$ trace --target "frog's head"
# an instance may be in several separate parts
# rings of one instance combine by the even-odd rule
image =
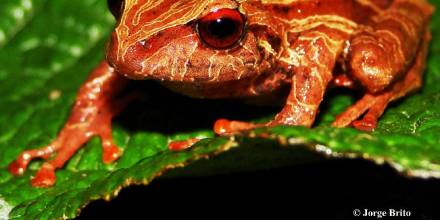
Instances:
[[[249,30],[246,16],[239,4],[244,1],[221,0],[108,0],[110,7],[118,22],[107,48],[107,58],[110,64],[119,72],[132,79],[154,79],[167,81],[200,82],[214,82],[234,80],[248,77],[261,72],[263,53],[258,44],[257,35]]]

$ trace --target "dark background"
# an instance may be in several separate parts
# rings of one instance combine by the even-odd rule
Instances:
[[[384,219],[440,219],[439,208],[440,189],[438,180],[412,179],[400,176],[390,166],[378,166],[370,162],[359,160],[342,159],[340,160],[327,160],[322,162],[255,172],[240,173],[207,177],[167,179],[159,179],[154,181],[148,186],[135,186],[122,190],[118,197],[111,202],[99,201],[94,202],[84,209],[78,219],[127,218],[146,218],[152,216],[159,216],[164,219],[178,218],[183,219],[203,218],[208,219],[227,219],[263,217],[269,219],[377,219],[365,217],[353,217],[352,213],[355,208],[376,210],[381,211],[389,208],[410,210],[413,216],[404,218],[386,217]]]

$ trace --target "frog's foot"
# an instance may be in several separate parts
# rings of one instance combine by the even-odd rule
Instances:
[[[213,129],[216,134],[221,136],[225,136],[234,134],[247,131],[258,128],[267,127],[273,127],[281,125],[293,125],[285,121],[285,118],[281,117],[276,117],[276,118],[272,120],[265,123],[256,123],[232,120],[232,121],[225,119],[220,119],[216,121],[214,125],[214,129]],[[281,116],[284,114],[279,114],[276,116]]]
[[[46,159],[46,160],[36,175],[32,180],[32,185],[36,187],[46,187],[54,185],[55,181],[56,181],[55,170],[62,167],[73,155],[76,151],[92,137],[96,135],[100,136],[102,141],[102,147],[103,151],[102,158],[103,162],[108,164],[118,159],[121,154],[121,151],[113,142],[111,134],[111,121],[109,115],[104,114],[97,117],[92,121],[83,123],[67,123],[56,139],[49,145],[40,149],[28,150],[21,153],[16,160],[9,165],[9,171],[15,175],[22,175],[25,171],[29,163],[34,159],[39,158]],[[47,159],[53,156],[49,161]]]
[[[345,112],[338,116],[336,120],[333,122],[332,126],[337,127],[345,127],[351,124],[354,127],[360,130],[367,131],[373,131],[376,127],[378,118],[382,115],[392,97],[392,93],[388,93],[390,92],[375,96],[370,94],[367,94],[356,103],[352,106],[348,108]],[[360,120],[356,120],[363,114],[367,111],[367,113]]]
[[[214,132],[217,134],[222,136],[237,133],[248,130],[254,129],[256,128],[266,126],[263,124],[257,124],[248,122],[238,121],[232,121],[224,119],[220,119],[215,122],[214,127]]]
[[[32,185],[36,187],[48,187],[54,185],[56,179],[55,170],[61,168],[74,154],[78,149],[94,136],[99,136],[101,140],[103,152],[102,157],[103,162],[107,164],[111,163],[119,158],[122,152],[113,141],[111,133],[111,120],[113,116],[117,114],[133,99],[138,96],[129,96],[123,99],[105,102],[93,107],[87,108],[82,107],[78,108],[74,107],[71,116],[64,127],[53,142],[45,147],[37,149],[27,150],[21,153],[9,166],[9,171],[14,175],[21,175],[25,172],[28,165],[33,159],[41,158],[46,160],[43,164],[40,169],[32,180]]]
[[[186,140],[180,141],[173,141],[168,144],[168,146],[169,150],[174,151],[179,151],[184,150],[189,148],[202,139],[195,138],[191,138]]]

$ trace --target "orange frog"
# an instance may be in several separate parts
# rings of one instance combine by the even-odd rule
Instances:
[[[259,99],[275,103],[287,96],[283,109],[270,121],[264,124],[257,124],[221,119],[216,122],[214,129],[217,134],[226,135],[263,126],[289,125],[311,127],[329,84],[363,90],[364,96],[335,119],[332,125],[336,127],[353,126],[358,129],[372,131],[389,102],[409,94],[421,86],[430,34],[428,27],[434,8],[425,0],[112,0],[108,0],[110,9],[118,21],[107,47],[107,58],[90,75],[79,91],[70,116],[55,140],[44,148],[23,151],[8,169],[15,175],[22,175],[30,161],[36,158],[47,159],[32,180],[32,186],[47,187],[56,184],[55,170],[61,168],[77,150],[93,136],[99,136],[102,141],[104,163],[111,163],[121,156],[121,150],[114,144],[111,134],[111,119],[123,109],[135,96],[116,98],[129,80],[155,80],[172,90],[192,97],[216,99],[221,98]],[[198,140],[193,139],[183,142],[171,143],[170,148],[185,148]],[[282,88],[287,88],[288,94],[278,95]]]

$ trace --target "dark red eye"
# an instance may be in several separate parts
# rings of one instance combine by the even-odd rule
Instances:
[[[125,1],[126,0],[107,0],[107,3],[110,10],[113,15],[116,19],[119,19],[121,16],[124,9]]]
[[[244,32],[245,20],[243,16],[239,11],[232,9],[220,9],[210,13],[202,18],[198,22],[198,29],[199,35],[203,42],[209,46],[218,49],[224,49],[229,48],[235,45],[242,39]]]

